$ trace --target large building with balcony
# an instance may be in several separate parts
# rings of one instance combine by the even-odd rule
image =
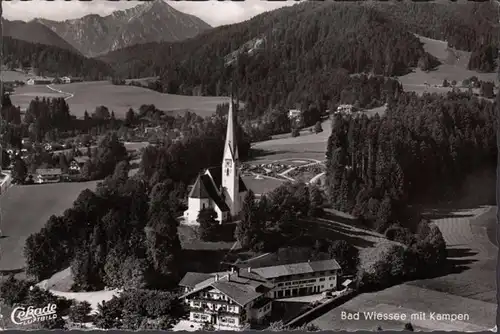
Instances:
[[[228,272],[208,274],[188,272],[179,284],[184,290],[182,297],[190,308],[190,320],[196,322],[203,322],[212,324],[217,329],[240,329],[251,323],[263,324],[272,312],[272,299],[309,295],[337,289],[337,277],[340,273],[341,268],[335,260],[314,261],[256,268],[234,268]]]

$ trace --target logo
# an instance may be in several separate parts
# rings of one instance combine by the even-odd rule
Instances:
[[[57,317],[55,304],[49,304],[42,308],[36,308],[32,306],[26,307],[17,307],[12,311],[11,315],[11,319],[14,324],[19,325],[26,325],[38,322],[54,319]]]

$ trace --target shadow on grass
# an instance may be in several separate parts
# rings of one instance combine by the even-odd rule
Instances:
[[[249,160],[256,159],[254,158],[263,157],[265,156],[282,154],[290,153],[290,151],[283,150],[277,151],[273,150],[269,150],[261,149],[251,148],[249,153],[248,156]]]
[[[461,218],[474,217],[474,215],[472,214],[464,214],[449,212],[429,212],[421,214],[423,215],[421,216],[426,219],[433,220],[443,219],[450,218]]]
[[[315,242],[312,240],[321,239],[340,240],[344,240],[356,247],[365,248],[375,246],[375,243],[365,238],[371,236],[370,234],[362,231],[359,231],[345,227],[333,221],[330,222],[326,221],[304,221],[306,220],[300,222],[300,223],[304,237],[310,237],[311,242]]]
[[[183,272],[190,272],[211,273],[221,271],[221,264],[227,254],[227,250],[209,250],[183,249],[182,254],[182,261]]]
[[[23,266],[22,268],[12,269],[4,270],[0,270],[0,275],[4,276],[15,275],[19,274],[24,273],[25,269]]]

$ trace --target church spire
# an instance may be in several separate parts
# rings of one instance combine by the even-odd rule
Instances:
[[[227,127],[225,147],[224,151],[228,150],[234,162],[235,161],[239,160],[239,156],[238,152],[236,136],[236,116],[234,112],[233,93],[233,86],[231,83],[231,91],[229,107],[227,118]],[[226,156],[226,154],[223,155]]]

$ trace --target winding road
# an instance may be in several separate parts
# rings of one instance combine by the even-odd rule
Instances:
[[[65,97],[65,100],[69,100],[70,98],[74,97],[74,94],[62,91],[58,89],[51,87],[51,85],[46,85],[47,88],[55,92],[62,94],[68,95],[69,96]]]

